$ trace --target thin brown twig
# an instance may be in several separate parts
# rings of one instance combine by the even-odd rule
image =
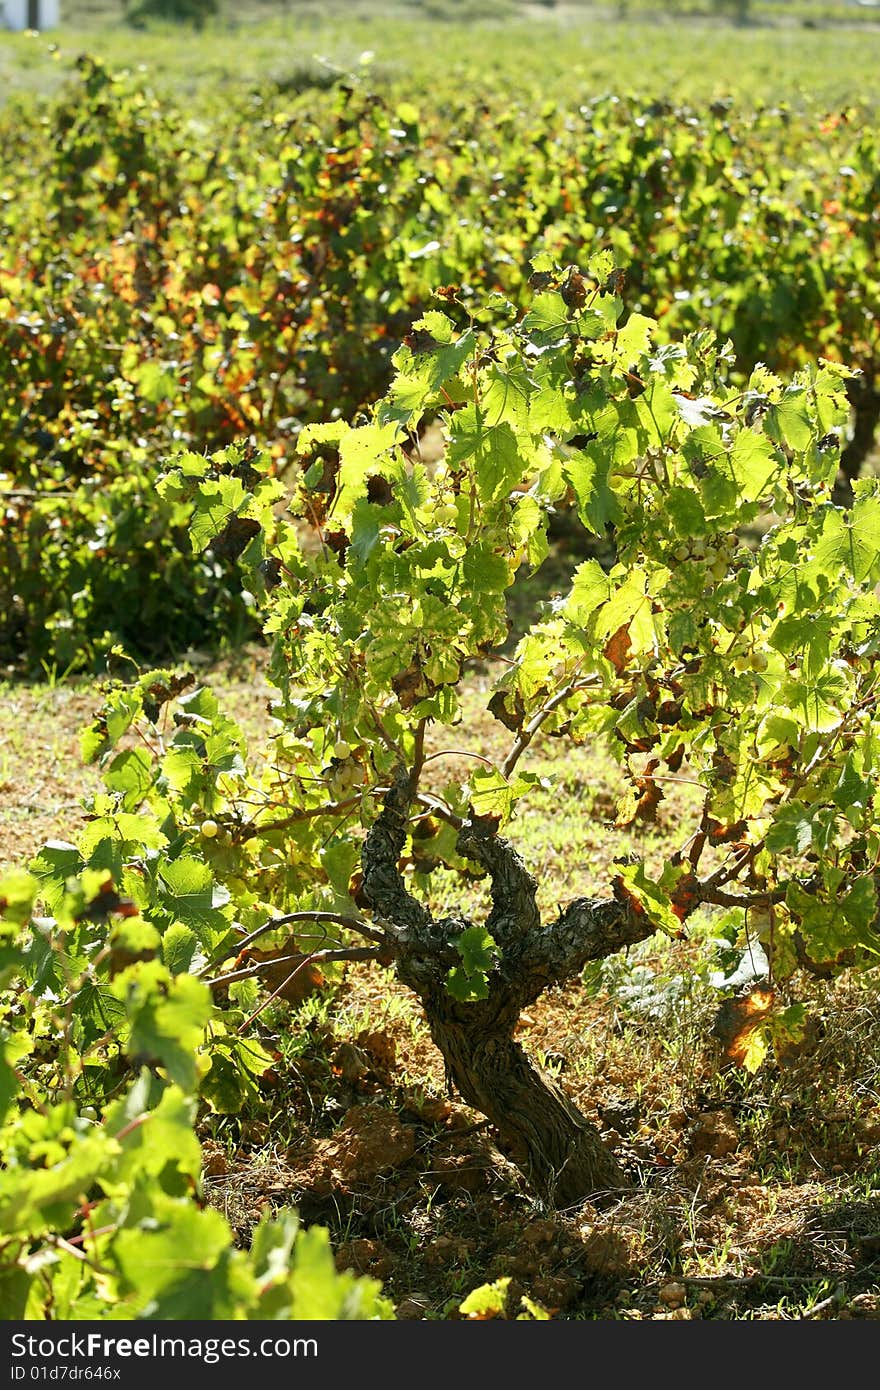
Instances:
[[[752,845],[730,864],[728,860],[712,873],[701,885],[701,895],[707,889],[712,890],[736,877],[740,871],[758,851],[761,845]],[[712,901],[708,897],[705,901]]]
[[[509,777],[521,757],[549,715],[575,693],[593,686],[598,683],[598,678],[588,680],[573,680],[549,700],[535,715],[529,723],[521,730],[500,770],[505,779]]]
[[[379,948],[365,947],[320,950],[304,955],[296,953],[255,962],[249,967],[223,974],[204,981],[208,988],[219,987],[256,976],[277,966],[292,961],[298,962],[296,967],[279,988],[284,988],[286,984],[306,963],[319,962],[375,960],[380,961],[388,959],[387,953]]]
[[[413,759],[410,777],[410,785],[413,795],[417,788],[421,773],[426,760],[424,748],[426,727],[428,722],[425,716],[419,722],[415,730],[414,739]]]
[[[427,756],[424,760],[425,763],[432,761],[439,758],[450,756],[458,756],[473,759],[493,768],[496,764],[489,758],[469,750],[453,748],[439,750]]]
[[[295,824],[322,816],[330,816],[344,813],[355,807],[360,802],[360,795],[347,798],[339,802],[326,804],[319,807],[305,808],[292,812],[280,820],[269,823],[260,823],[252,822],[235,835],[237,842],[241,843],[258,835],[286,829]]]
[[[253,1012],[236,1030],[237,1035],[243,1034],[273,1000],[279,997],[297,973],[313,961],[319,959],[374,959],[380,961],[387,959],[384,953],[366,948],[355,948],[356,952],[337,953],[332,951],[322,952],[314,952],[304,957],[289,974],[260,1004]]]
[[[310,911],[306,910],[291,913],[270,919],[234,943],[238,955],[262,936],[277,928],[299,922],[325,923],[341,926],[363,936],[379,945],[384,945],[387,941],[386,934],[369,926],[359,918],[350,915],[321,911]],[[227,950],[213,957],[197,973],[198,978],[202,978],[231,953]]]
[[[401,763],[405,763],[406,759],[400,746],[388,731],[374,708],[368,705],[367,707],[369,715],[382,741]]]
[[[431,814],[451,825],[455,830],[461,830],[464,823],[463,819],[447,807],[444,803],[429,795],[419,792],[413,799],[422,806]]]
[[[738,895],[727,893],[719,889],[713,889],[708,892],[700,890],[700,901],[714,905],[729,907],[746,907],[768,906],[784,901],[786,894],[786,888],[780,887],[775,889],[760,891],[753,894]]]

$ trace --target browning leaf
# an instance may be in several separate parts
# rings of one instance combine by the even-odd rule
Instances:
[[[213,540],[208,547],[217,557],[235,560],[239,558],[248,544],[261,530],[260,524],[253,518],[232,516],[223,530]]]
[[[656,711],[656,722],[661,725],[668,726],[677,724],[681,718],[682,712],[682,705],[680,701],[674,700],[666,700],[659,705]]]
[[[340,561],[344,561],[345,557],[350,541],[347,533],[343,530],[337,530],[333,531],[325,531],[324,536],[324,540],[329,549],[339,556]]]
[[[571,308],[581,308],[587,300],[588,282],[576,266],[570,265],[567,269],[560,288],[560,294],[567,306]]]
[[[653,778],[648,777],[638,780],[636,785],[641,794],[638,800],[635,812],[635,818],[648,822],[656,821],[657,808],[664,797],[663,792]]]
[[[700,883],[695,874],[686,874],[679,881],[674,889],[670,894],[670,901],[674,912],[683,922],[700,903]]]
[[[674,773],[679,770],[683,762],[685,749],[684,744],[680,744],[673,752],[666,757],[666,764],[670,771]]]
[[[711,843],[716,844],[734,843],[743,839],[747,828],[746,822],[742,819],[726,826],[715,820],[710,818],[708,822],[708,835]]]
[[[398,698],[402,709],[406,710],[410,709],[421,699],[433,693],[436,688],[434,684],[425,676],[418,659],[414,659],[407,668],[392,679],[391,684]]]
[[[603,288],[606,293],[613,295],[617,295],[621,294],[625,284],[626,278],[626,272],[622,269],[615,269],[607,279]]]
[[[519,732],[522,728],[525,717],[525,711],[519,692],[512,692],[513,710],[508,709],[507,701],[510,696],[511,692],[499,690],[490,699],[487,706],[488,711],[507,728],[513,732]]]
[[[371,910],[373,906],[372,902],[363,889],[363,872],[358,868],[351,875],[348,886],[349,894],[356,906],[363,910]]]
[[[764,986],[756,986],[743,996],[723,1001],[717,1012],[711,1032],[712,1036],[719,1040],[725,1060],[739,1066],[744,1065],[751,1035],[765,1019],[774,1004],[775,991]]]
[[[617,630],[608,640],[603,649],[603,654],[609,662],[613,665],[618,676],[622,674],[628,662],[631,646],[629,635],[629,625],[627,624]]]
[[[638,917],[645,915],[645,908],[639,899],[629,888],[620,876],[615,876],[612,880],[612,894],[617,901],[627,905],[632,914]]]
[[[650,822],[655,822],[658,805],[664,798],[664,793],[651,775],[659,765],[659,759],[654,758],[648,762],[642,775],[634,778],[632,787],[623,798],[615,823],[615,828],[622,828],[638,819]]]
[[[121,897],[116,889],[112,879],[108,878],[91,901],[75,919],[78,922],[86,921],[106,922],[110,915],[128,918],[139,916],[139,909],[131,900]]]
[[[528,283],[529,287],[535,291],[540,292],[549,288],[553,283],[554,278],[551,272],[547,271],[535,271],[529,276]]]
[[[155,723],[161,707],[195,682],[194,672],[172,676],[168,682],[155,681],[148,686],[143,698],[144,713],[151,722]]]
[[[418,355],[430,352],[440,346],[439,342],[429,331],[422,329],[414,329],[405,336],[403,341],[413,355]]]
[[[393,490],[387,479],[380,475],[372,475],[367,480],[367,499],[370,503],[381,506],[388,505],[393,499]]]

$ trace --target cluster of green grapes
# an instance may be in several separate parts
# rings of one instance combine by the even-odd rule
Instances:
[[[357,788],[362,786],[364,781],[364,768],[358,760],[357,753],[362,750],[353,749],[345,739],[340,738],[335,742],[329,770],[325,770],[325,776],[331,796],[337,801],[343,800],[354,793]]]
[[[699,560],[713,579],[720,582],[727,576],[737,555],[749,549],[748,545],[733,532],[706,539],[701,536],[680,543],[673,552],[674,559],[679,562],[690,560]]]

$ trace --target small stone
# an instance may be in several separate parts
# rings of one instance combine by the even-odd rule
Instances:
[[[687,1295],[687,1290],[684,1284],[676,1282],[671,1282],[662,1286],[659,1292],[658,1296],[661,1302],[669,1307],[677,1307],[685,1302]]]
[[[731,1110],[726,1110],[705,1112],[699,1115],[691,1128],[689,1137],[692,1154],[720,1158],[735,1152],[739,1146],[739,1136]]]
[[[848,1302],[848,1308],[853,1318],[880,1320],[880,1295],[865,1293],[852,1297]]]
[[[333,1065],[345,1083],[355,1082],[367,1074],[370,1069],[369,1060],[363,1050],[349,1042],[342,1042],[336,1050],[333,1056]]]
[[[202,1146],[202,1172],[205,1177],[218,1177],[229,1173],[229,1163],[227,1155],[215,1141],[206,1141]]]
[[[547,1311],[552,1313],[569,1306],[579,1295],[582,1285],[577,1279],[561,1275],[549,1275],[535,1280],[531,1291],[534,1297]]]
[[[425,1320],[430,1301],[426,1295],[418,1294],[412,1294],[396,1305],[396,1317],[400,1320]]]
[[[559,1231],[555,1223],[550,1220],[535,1220],[523,1231],[522,1242],[527,1245],[550,1245],[559,1237]]]
[[[612,1129],[622,1136],[632,1133],[637,1127],[640,1119],[640,1108],[637,1101],[632,1100],[606,1103],[599,1106],[599,1113],[604,1128]]]

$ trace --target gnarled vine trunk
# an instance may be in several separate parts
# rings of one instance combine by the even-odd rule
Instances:
[[[507,1027],[488,1032],[473,1005],[450,1006],[447,995],[421,996],[432,1036],[442,1054],[448,1074],[464,1101],[486,1116],[496,1132],[499,1148],[524,1173],[532,1188],[553,1205],[560,1206],[627,1185],[627,1178],[611,1151],[604,1145],[596,1128],[586,1120],[555,1080],[535,1067],[519,1043],[507,1034]]]
[[[474,818],[461,824],[458,850],[487,868],[491,882],[492,908],[485,925],[500,949],[500,960],[488,977],[488,997],[462,1003],[449,992],[446,982],[449,969],[461,961],[451,942],[473,923],[461,918],[436,919],[406,890],[398,865],[405,841],[412,792],[407,775],[401,773],[386,797],[383,809],[366,838],[363,853],[363,889],[392,941],[398,975],[421,999],[433,1039],[443,1056],[448,1076],[466,1102],[485,1115],[495,1129],[501,1150],[518,1166],[534,1190],[552,1205],[568,1205],[628,1185],[627,1177],[599,1134],[556,1081],[536,1068],[513,1035],[521,1012],[549,986],[574,976],[587,961],[601,958],[652,934],[654,927],[622,901],[577,899],[549,925],[542,924],[536,905],[536,883],[510,844],[496,834],[492,823]]]

